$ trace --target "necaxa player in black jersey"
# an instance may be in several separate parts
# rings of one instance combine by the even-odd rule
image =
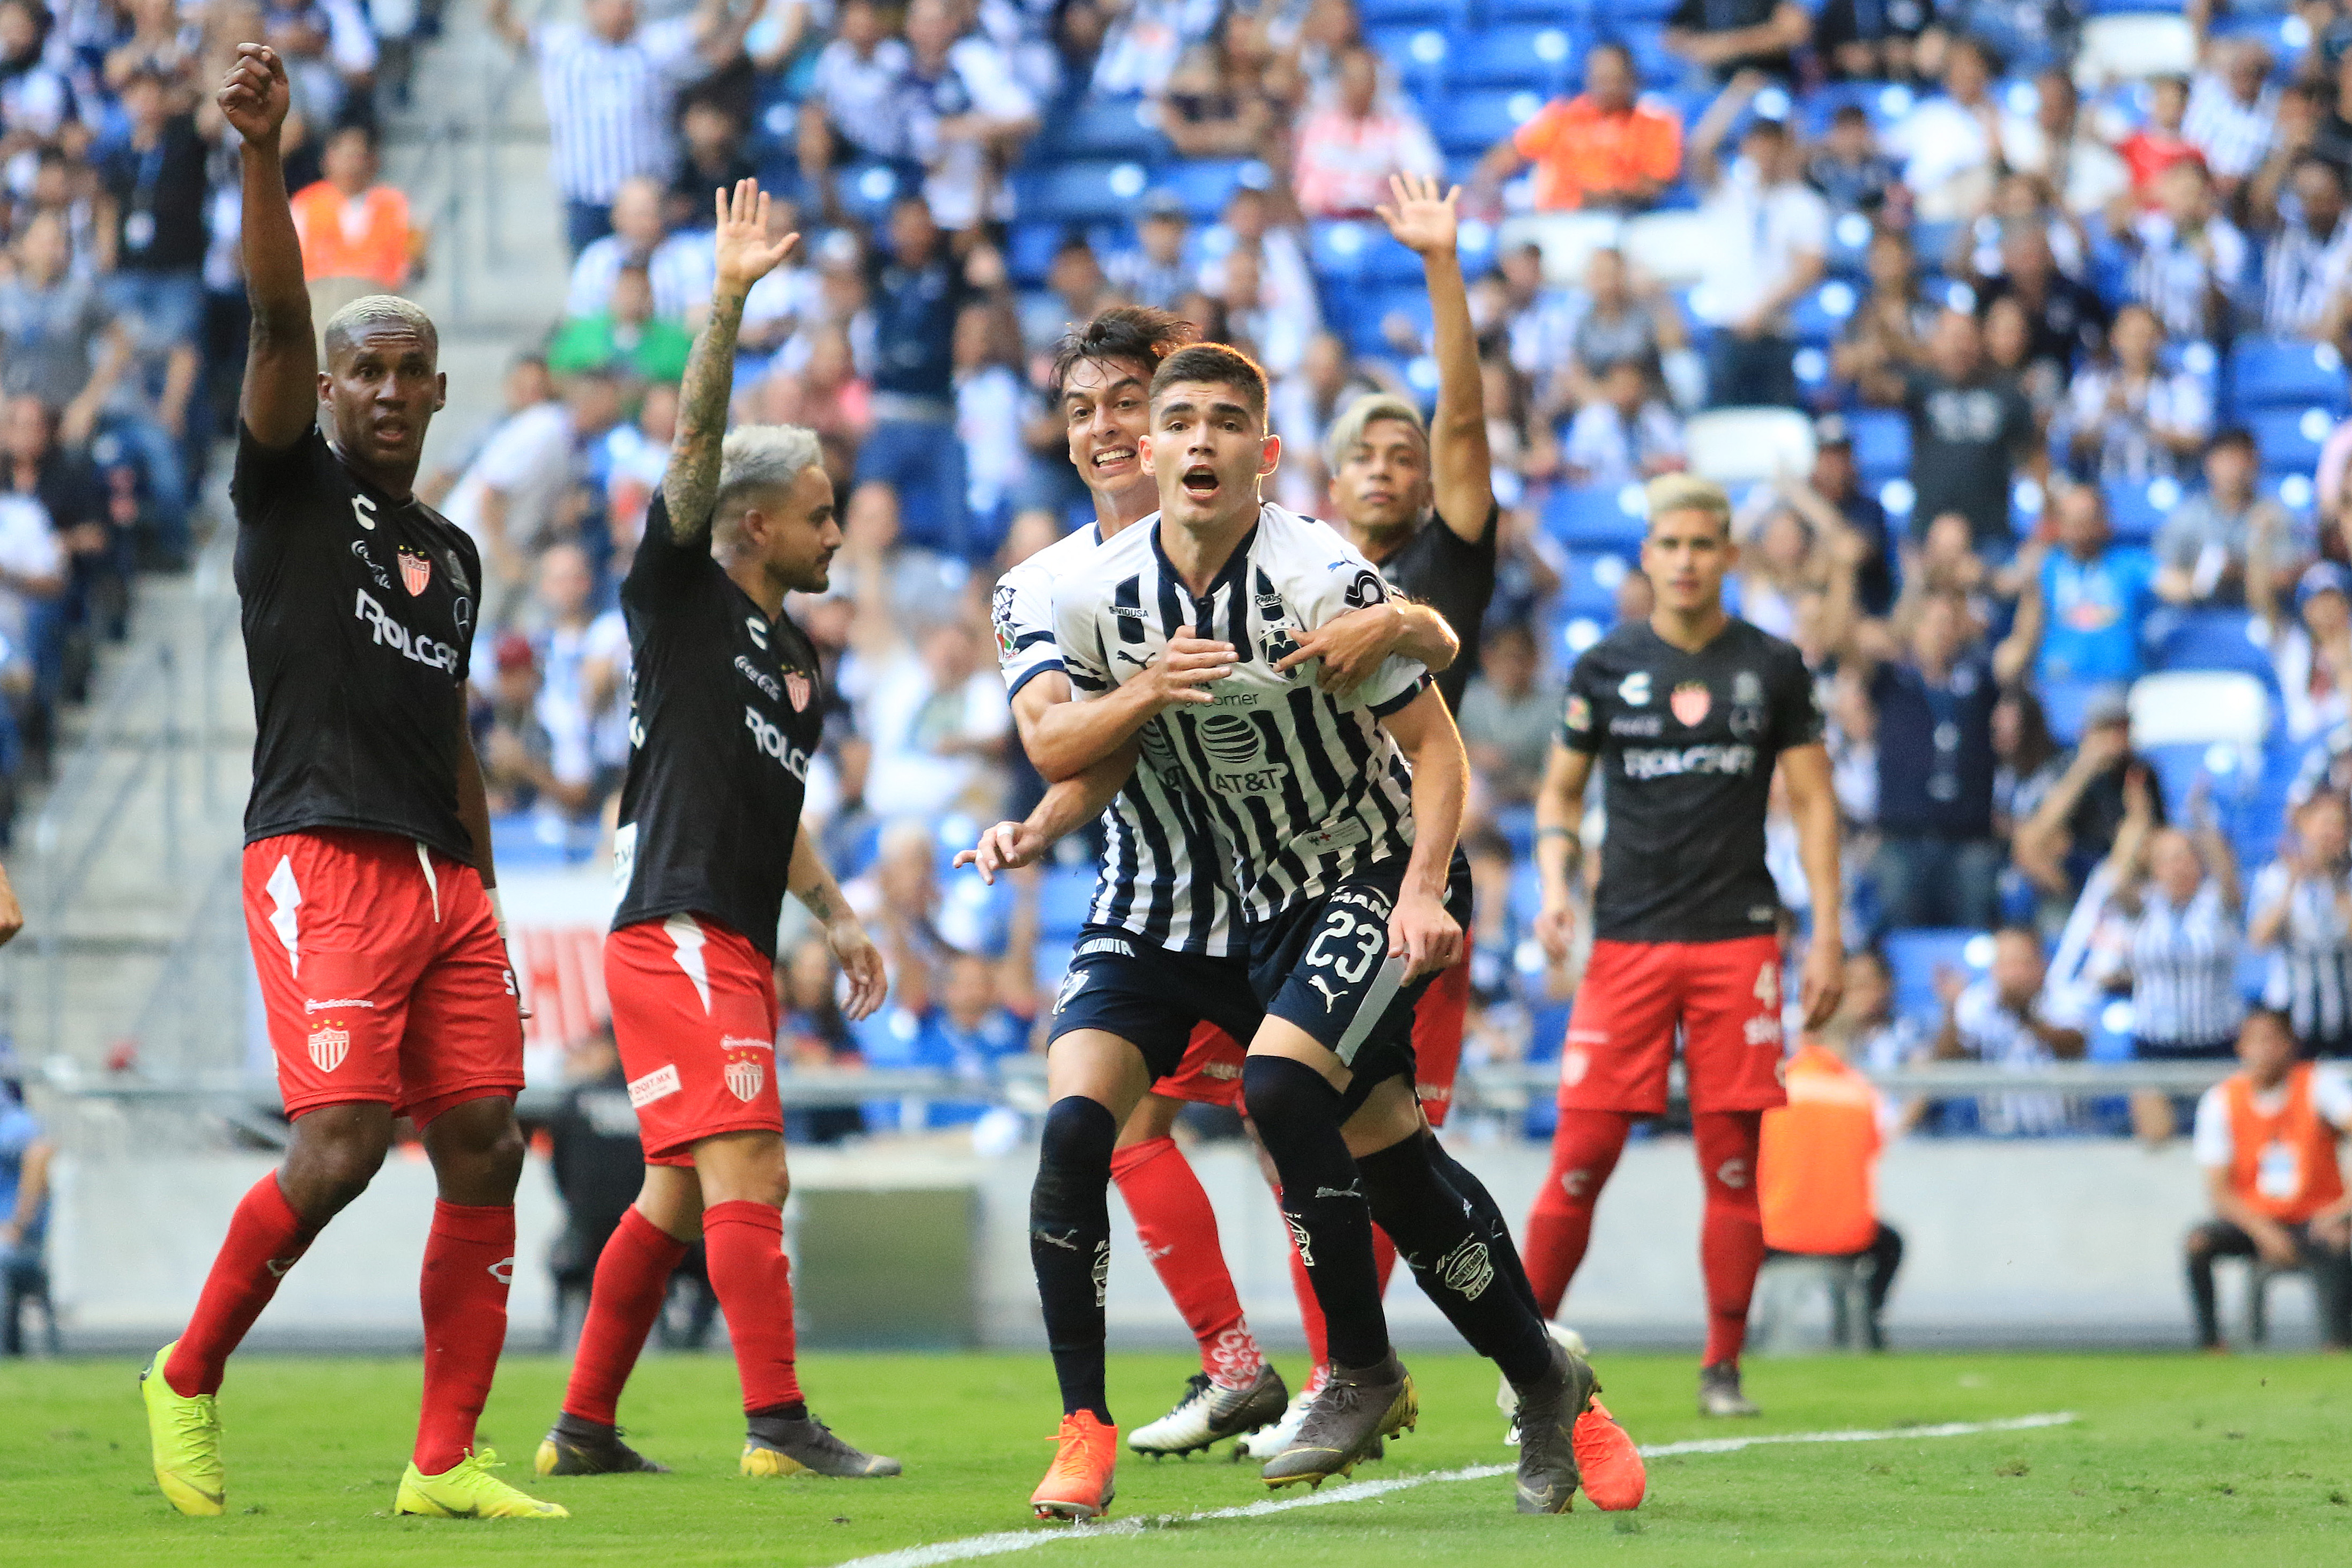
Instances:
[[[216,101],[242,141],[242,254],[252,317],[231,497],[238,527],[236,571],[257,726],[244,862],[244,906],[292,1138],[286,1159],[240,1202],[187,1329],[143,1375],[155,1476],[183,1513],[221,1514],[225,1494],[215,1397],[226,1359],[320,1228],[370,1183],[402,1114],[419,1126],[439,1185],[423,1268],[424,1394],[417,1444],[395,1497],[395,1512],[445,1516],[564,1516],[493,1477],[474,1432],[504,1341],[515,1237],[513,1197],[525,1153],[511,1108],[523,1082],[519,998],[495,904],[486,797],[466,721],[465,694],[481,573],[475,546],[412,489],[428,423],[446,397],[434,325],[413,303],[380,294],[352,302],[325,323],[321,369],[278,144],[291,98],[286,67],[271,47],[242,43]]]
[[[1699,1408],[1709,1415],[1754,1415],[1740,1388],[1738,1364],[1748,1303],[1764,1249],[1755,1177],[1761,1113],[1785,1103],[1778,895],[1765,861],[1765,821],[1776,766],[1797,828],[1813,919],[1799,1000],[1806,1028],[1817,1027],[1835,1009],[1843,978],[1837,813],[1812,679],[1794,647],[1724,612],[1720,582],[1737,559],[1725,492],[1712,482],[1677,474],[1651,481],[1642,566],[1656,594],[1649,620],[1622,624],[1579,658],[1570,677],[1562,727],[1538,799],[1538,856],[1545,894],[1537,934],[1557,962],[1570,951],[1583,797],[1596,768],[1601,777],[1607,827],[1592,915],[1594,940],[1563,1046],[1559,1124],[1550,1169],[1530,1218],[1525,1257],[1544,1311],[1555,1312],[1587,1246],[1593,1209],[1633,1120],[1664,1112],[1669,1066],[1679,1030],[1706,1204],[1701,1249],[1710,1312]]]
[[[775,945],[783,896],[796,894],[815,918],[851,983],[845,1015],[868,1017],[885,996],[884,963],[801,824],[807,770],[821,737],[824,711],[815,646],[782,612],[788,591],[824,592],[842,535],[817,436],[800,426],[749,427],[724,434],[738,332],[749,289],[789,252],[797,236],[768,237],[769,198],[749,179],[719,194],[712,308],[686,369],[671,463],[621,592],[632,648],[631,750],[615,833],[615,873],[623,891],[604,954],[615,1038],[647,1160],[643,1190],[601,1255],[562,1415],[537,1454],[541,1474],[605,1473],[657,1469],[618,1438],[616,1402],[662,1303],[670,1274],[698,1235],[737,1360],[749,1434],[739,1463],[743,1475],[896,1476],[898,1462],[856,1451],[809,1414],[796,1378],[791,1284],[781,1225],[788,1179],[775,1067]]]
[[[1055,585],[1055,630],[1072,685],[1092,702],[1142,676],[1188,627],[1216,626],[1236,650],[1229,675],[1210,686],[1213,703],[1167,707],[1106,763],[1053,789],[1028,821],[982,841],[982,865],[1033,858],[1040,844],[1082,822],[1137,769],[1145,767],[1232,858],[1234,891],[1249,932],[1248,986],[1265,1009],[1244,1067],[1244,1101],[1281,1175],[1281,1199],[1328,1320],[1333,1372],[1294,1440],[1263,1472],[1270,1487],[1343,1474],[1418,1415],[1412,1383],[1391,1349],[1374,1270],[1370,1225],[1378,1219],[1431,1296],[1474,1345],[1498,1363],[1521,1396],[1520,1509],[1562,1512],[1579,1480],[1569,1429],[1596,1387],[1590,1367],[1547,1339],[1538,1314],[1497,1278],[1491,1240],[1430,1162],[1412,1085],[1412,1009],[1428,977],[1458,958],[1468,878],[1449,874],[1467,770],[1450,716],[1417,661],[1392,657],[1344,697],[1318,688],[1314,669],[1282,664],[1291,646],[1342,612],[1388,599],[1380,575],[1329,527],[1263,502],[1258,486],[1278,460],[1280,442],[1266,432],[1264,372],[1236,350],[1200,344],[1168,357],[1155,377],[1147,456],[1160,486],[1160,516],[1103,546]],[[1054,1351],[1099,1342],[1108,1225],[1100,1171],[1117,1128],[1149,1082],[1145,1062],[1084,1031],[1063,1037],[1048,1064],[1050,1103],[1031,1215],[1032,1249]],[[1202,984],[1231,984],[1203,968]]]

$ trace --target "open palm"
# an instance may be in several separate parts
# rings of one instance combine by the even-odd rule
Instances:
[[[800,236],[793,233],[771,243],[769,236],[771,197],[760,190],[756,179],[740,180],[731,193],[723,188],[715,193],[716,220],[715,256],[717,275],[720,282],[745,288],[774,268],[793,248]]]
[[[1435,177],[1393,173],[1389,180],[1391,201],[1374,209],[1398,241],[1423,256],[1454,249],[1457,241],[1459,186],[1446,192]]]

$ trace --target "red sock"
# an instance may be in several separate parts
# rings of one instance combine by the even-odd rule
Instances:
[[[1756,1177],[1761,1113],[1758,1112],[1718,1112],[1694,1113],[1694,1137],[1706,1192],[1700,1253],[1710,1313],[1703,1365],[1737,1364],[1742,1349],[1750,1299],[1765,1254]]]
[[[1384,1296],[1391,1278],[1398,1256],[1395,1244],[1385,1230],[1376,1224],[1372,1227],[1372,1238],[1375,1255],[1376,1276],[1381,1293]]]
[[[1327,1324],[1305,1265],[1298,1253],[1297,1236],[1285,1223],[1285,1233],[1289,1242],[1287,1256],[1294,1291],[1298,1305],[1310,1357],[1310,1368],[1319,1369],[1328,1365]]]
[[[1530,1212],[1522,1258],[1539,1308],[1547,1318],[1555,1315],[1587,1249],[1597,1198],[1614,1167],[1631,1125],[1631,1117],[1620,1113],[1566,1109],[1560,1111],[1549,1171]]]
[[[703,1214],[704,1237],[710,1281],[726,1318],[738,1364],[745,1411],[754,1413],[803,1400],[796,1377],[793,1315],[788,1261],[783,1251],[781,1209],[757,1201],[737,1199],[709,1206]]]
[[[506,1334],[508,1298],[513,1273],[516,1229],[513,1206],[461,1206],[436,1200],[419,1286],[425,1333],[423,1402],[414,1460],[419,1471],[429,1476],[444,1473],[461,1461],[475,1444],[477,1424],[491,1384]]]
[[[1265,1355],[1249,1330],[1223,1254],[1215,1214],[1196,1174],[1171,1138],[1162,1137],[1115,1151],[1110,1170],[1149,1257],[1199,1344],[1204,1373],[1223,1386],[1245,1387],[1264,1368]]]
[[[688,1244],[673,1239],[631,1206],[604,1246],[595,1269],[589,1305],[562,1407],[566,1414],[608,1426],[615,1424],[617,1400],[661,1309],[671,1274],[688,1250]]]
[[[302,1220],[287,1200],[273,1171],[259,1180],[241,1199],[202,1291],[194,1314],[178,1340],[163,1373],[167,1385],[183,1397],[217,1393],[226,1364],[275,1292],[283,1275],[305,1251],[318,1231]]]

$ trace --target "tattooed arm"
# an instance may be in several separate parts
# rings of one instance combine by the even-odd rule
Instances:
[[[779,264],[797,241],[797,234],[769,242],[770,199],[752,179],[716,193],[716,278],[709,318],[696,339],[683,379],[677,423],[664,492],[673,536],[682,542],[704,536],[709,528],[716,499],[738,337],[747,295],[753,284]]]
[[[826,865],[811,830],[804,821],[795,840],[787,886],[823,927],[828,946],[850,981],[850,992],[842,1010],[853,1022],[872,1015],[884,999],[887,984],[882,956],[846,900]]]

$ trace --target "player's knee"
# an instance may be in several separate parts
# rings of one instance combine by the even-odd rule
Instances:
[[[1278,1139],[1295,1128],[1336,1116],[1340,1097],[1320,1073],[1298,1061],[1269,1054],[1253,1054],[1244,1061],[1243,1078],[1244,1100],[1251,1118],[1267,1134]]]
[[[1118,1124],[1110,1111],[1097,1101],[1083,1095],[1067,1095],[1055,1102],[1045,1116],[1041,1142],[1041,1172],[1047,1167],[1074,1172],[1101,1171],[1107,1177],[1118,1135]]]

